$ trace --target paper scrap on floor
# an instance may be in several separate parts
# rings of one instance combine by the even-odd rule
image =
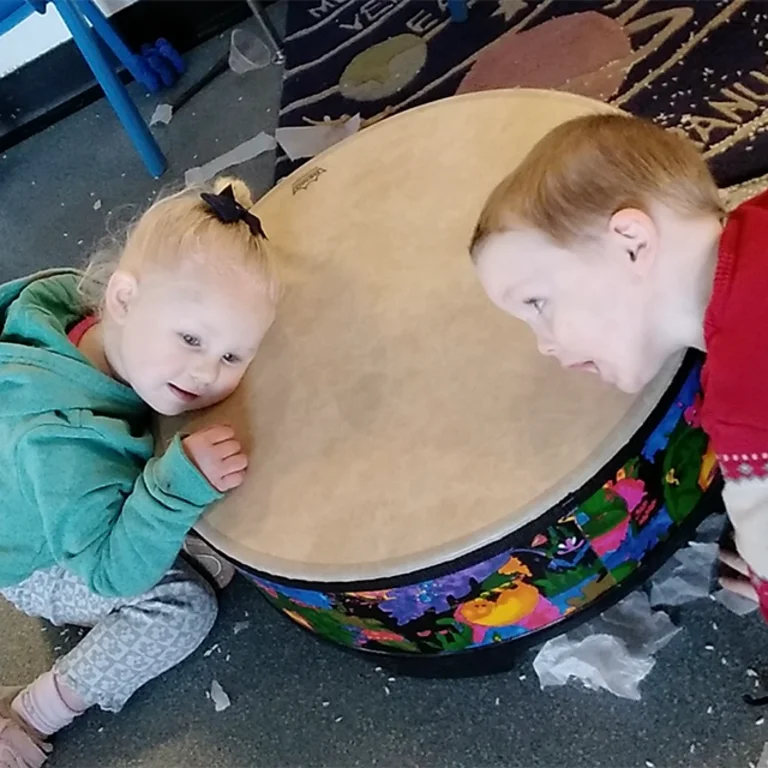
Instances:
[[[233,632],[235,636],[246,630],[250,627],[251,621],[242,621],[236,622],[233,626]]]
[[[166,125],[170,123],[173,115],[173,109],[171,105],[166,103],[159,103],[156,107],[150,119],[149,125],[151,127],[157,124],[161,123]]]
[[[565,685],[571,677],[579,680],[587,687],[594,690],[605,689],[617,696],[634,700],[641,699],[639,685],[655,665],[653,654],[668,643],[680,630],[663,611],[652,611],[648,596],[640,589],[594,620],[572,631],[547,642],[542,646],[533,663],[542,688]]]
[[[227,168],[243,163],[256,157],[265,152],[275,149],[276,142],[274,137],[262,132],[254,137],[238,145],[232,149],[201,166],[191,168],[185,172],[185,182],[187,186],[203,184]]]
[[[278,128],[275,134],[276,140],[291,160],[314,157],[334,145],[358,132],[361,124],[361,116],[357,114],[343,121],[330,121],[326,124]]]
[[[211,684],[210,697],[214,703],[215,711],[220,712],[225,710],[231,706],[231,700],[218,681],[214,679]]]

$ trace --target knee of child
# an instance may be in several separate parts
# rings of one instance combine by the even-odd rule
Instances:
[[[200,643],[207,636],[213,627],[218,615],[218,600],[213,590],[206,582],[202,580],[189,583],[190,590],[187,600],[189,611],[194,615],[195,625],[200,631]]]
[[[159,585],[152,596],[153,601],[173,606],[173,610],[162,612],[166,619],[183,631],[189,638],[188,646],[195,647],[205,639],[215,623],[218,613],[218,602],[212,587],[201,577],[196,575],[186,576],[181,580],[175,580]]]

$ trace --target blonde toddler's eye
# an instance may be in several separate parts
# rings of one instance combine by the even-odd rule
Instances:
[[[185,344],[191,347],[200,347],[201,343],[199,338],[191,334],[186,334],[180,334],[180,335]]]
[[[236,365],[241,362],[241,358],[237,355],[229,353],[229,354],[224,355],[223,360],[227,363],[231,365]]]

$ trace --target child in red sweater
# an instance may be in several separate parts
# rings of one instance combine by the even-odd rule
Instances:
[[[707,352],[702,418],[726,481],[723,498],[734,529],[737,554],[725,552],[720,557],[742,577],[722,579],[723,586],[760,601],[763,615],[768,617],[768,341],[762,335],[768,324],[768,193],[752,198],[726,217],[714,182],[702,158],[686,139],[638,118],[607,113],[578,118],[555,128],[534,147],[522,164],[493,191],[481,214],[469,250],[486,294],[501,310],[530,324],[543,354],[555,356],[563,366],[596,374],[630,394],[644,388],[671,355],[689,346]]]

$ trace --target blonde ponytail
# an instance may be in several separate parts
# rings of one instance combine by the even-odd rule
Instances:
[[[236,268],[262,279],[268,295],[276,300],[280,292],[277,271],[272,251],[265,238],[254,234],[245,222],[223,223],[201,197],[202,192],[219,193],[231,184],[237,203],[249,210],[254,204],[252,193],[246,183],[239,179],[225,176],[217,178],[209,185],[194,186],[159,199],[130,226],[119,240],[94,255],[86,269],[80,284],[80,291],[86,310],[100,313],[106,288],[112,274],[118,269],[131,270],[136,276],[153,269],[174,269],[186,261],[194,261],[218,269]]]
[[[232,186],[236,201],[245,208],[249,209],[254,205],[254,201],[251,190],[243,180],[233,177],[223,176],[215,179],[212,186],[214,193],[219,194],[228,186]]]

